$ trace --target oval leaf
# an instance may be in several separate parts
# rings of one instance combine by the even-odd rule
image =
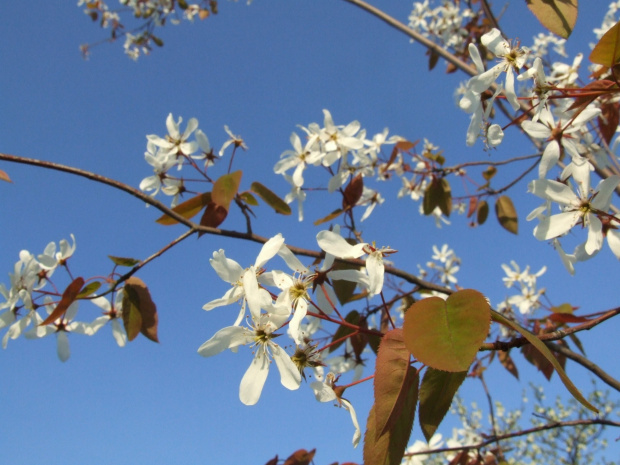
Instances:
[[[595,46],[592,51],[589,57],[590,61],[607,67],[611,67],[620,61],[620,20],[606,32]]]
[[[60,301],[52,312],[39,326],[43,326],[52,323],[65,314],[68,308],[77,298],[85,282],[82,277],[78,277],[70,283],[63,293],[62,297]]]
[[[217,204],[214,202],[208,203],[208,205],[200,220],[200,225],[209,227],[216,228],[226,219],[228,212],[227,208]],[[205,233],[200,231],[199,236]]]
[[[257,182],[253,182],[251,186],[251,190],[255,193],[266,203],[275,210],[276,213],[287,215],[291,215],[291,210],[288,204],[274,193],[262,184]]]
[[[364,186],[362,174],[358,174],[353,178],[351,180],[347,186],[344,191],[342,206],[343,209],[346,209],[354,207],[360,199],[362,195]]]
[[[101,282],[97,281],[95,281],[91,282],[82,288],[77,297],[78,298],[83,298],[88,296],[92,294],[98,290],[101,286]]]
[[[0,180],[5,181],[11,183],[12,183],[12,181],[9,176],[5,171],[1,170],[0,171]]]
[[[140,260],[134,259],[133,258],[119,257],[108,255],[108,256],[116,265],[121,266],[132,267],[140,263]]]
[[[419,394],[419,422],[424,435],[427,441],[431,439],[449,409],[454,396],[467,375],[467,371],[451,373],[434,369],[429,367],[426,371],[421,384]]]
[[[137,336],[137,332],[141,332],[146,338],[159,343],[157,333],[158,317],[156,307],[150,295],[148,288],[143,281],[136,277],[131,277],[127,279],[123,288],[123,320],[129,340],[132,340]],[[130,310],[126,318],[126,307]]]
[[[211,195],[211,200],[218,205],[225,207],[228,211],[231,202],[237,194],[242,176],[242,171],[237,171],[232,173],[224,175],[217,179],[214,184]]]
[[[563,38],[568,38],[572,32],[577,19],[578,11],[578,4],[577,0],[526,0],[528,7],[546,29]]]
[[[479,202],[477,212],[477,223],[480,225],[484,224],[488,216],[489,211],[489,207],[487,201],[483,200]]]
[[[211,195],[210,191],[205,193],[199,194],[191,198],[172,208],[172,210],[187,219],[191,218],[198,214],[203,208],[211,202]],[[175,219],[165,214],[155,221],[158,223],[164,225],[173,225],[179,222]]]
[[[514,234],[518,234],[518,221],[517,214],[511,199],[507,196],[502,196],[497,199],[495,206],[496,215],[499,222],[504,229]]]
[[[482,294],[474,290],[468,289],[455,292],[445,301],[438,297],[432,297],[418,301],[406,311],[403,329],[406,347],[417,360],[436,369],[452,372],[466,371],[475,358],[480,346],[488,334],[490,319],[490,308],[488,302]]]

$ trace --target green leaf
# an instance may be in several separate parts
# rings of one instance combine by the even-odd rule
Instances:
[[[470,289],[458,291],[450,295],[446,301],[438,297],[430,297],[416,302],[405,312],[404,331],[405,345],[415,358],[421,362],[436,369],[452,372],[466,371],[475,358],[480,346],[488,334],[490,319],[490,307],[485,297],[477,291]]]
[[[258,182],[253,182],[251,186],[251,190],[255,193],[266,203],[276,211],[274,212],[286,215],[291,215],[291,210],[288,204],[265,186]]]
[[[409,366],[410,355],[404,343],[402,329],[398,328],[390,331],[384,335],[380,344],[376,362],[374,381],[374,387],[376,434],[376,439],[392,429],[402,410],[402,405],[398,405],[405,399],[401,395],[406,378],[407,370]]]
[[[97,281],[92,281],[87,285],[83,287],[77,296],[78,299],[84,298],[92,294],[98,290],[101,286],[101,282]]]
[[[513,329],[518,332],[548,360],[558,373],[563,383],[576,400],[589,409],[597,413],[599,411],[587,401],[568,377],[559,362],[546,345],[534,335],[514,322],[512,322],[496,311],[492,311],[492,319],[497,322]]]
[[[516,211],[510,198],[504,195],[498,198],[495,205],[496,215],[499,222],[504,229],[514,234],[518,234],[518,220]]]
[[[589,57],[590,61],[610,68],[620,61],[620,20],[606,32],[595,46],[592,51]]]
[[[231,202],[237,194],[242,176],[242,171],[236,171],[222,176],[215,181],[211,194],[211,200],[216,204],[223,207],[228,210]]]
[[[202,209],[212,201],[210,191],[205,193],[199,194],[191,198],[172,208],[172,210],[188,220],[198,214]],[[155,221],[158,223],[164,225],[173,225],[179,222],[175,219],[165,214]]]
[[[400,396],[399,404],[402,406],[392,428],[381,435],[377,435],[376,418],[376,404],[371,408],[367,422],[367,427],[364,438],[363,464],[368,465],[400,465],[410,437],[414,419],[418,394],[419,377],[416,369],[409,366],[407,370],[406,377]]]
[[[240,194],[241,199],[247,204],[253,206],[258,206],[259,204],[255,197],[249,192],[248,193],[247,191]]]
[[[544,27],[553,33],[565,39],[569,37],[572,32],[576,22],[578,13],[578,0],[526,0],[528,7]]]
[[[444,178],[439,179],[437,178],[431,181],[425,192],[423,202],[423,211],[425,215],[431,215],[437,206],[445,216],[449,216],[452,208],[451,189],[448,181]]]
[[[488,216],[489,211],[489,207],[487,201],[483,200],[478,203],[477,210],[477,223],[480,225],[484,224]]]
[[[123,300],[122,309],[123,321],[129,341],[134,340],[139,332],[149,339],[155,342],[159,342],[157,334],[158,318],[156,306],[152,300],[148,288],[143,281],[136,277],[131,277],[127,279],[123,288]]]
[[[54,322],[65,314],[68,308],[77,298],[85,282],[81,276],[72,281],[64,291],[60,301],[56,306],[52,312],[39,326],[47,325]]]
[[[438,370],[429,367],[426,371],[421,384],[419,394],[419,422],[424,435],[428,442],[436,431],[449,409],[454,396],[467,375],[467,371],[457,372],[452,373]]]
[[[134,259],[132,258],[120,257],[108,255],[108,256],[115,264],[119,266],[132,267],[140,263],[140,260]]]

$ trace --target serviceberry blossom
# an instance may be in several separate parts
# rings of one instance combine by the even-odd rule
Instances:
[[[254,357],[240,384],[239,395],[241,402],[247,405],[253,405],[258,402],[268,374],[271,360],[275,361],[280,374],[282,385],[291,391],[299,388],[301,381],[300,371],[286,351],[272,340],[279,335],[273,333],[287,321],[290,313],[286,306],[271,306],[269,313],[264,313],[257,316],[253,314],[251,318],[251,324],[249,328],[241,326],[232,326],[221,329],[210,339],[200,346],[198,353],[206,358],[216,355],[227,349],[235,349],[241,345],[250,345],[254,353]]]
[[[535,237],[540,240],[548,240],[562,236],[572,229],[575,225],[580,224],[588,228],[588,235],[584,250],[587,255],[592,255],[600,250],[603,240],[602,223],[600,217],[607,217],[611,201],[611,196],[620,182],[620,177],[615,175],[602,180],[594,191],[590,191],[590,175],[589,168],[587,172],[577,171],[573,173],[574,180],[577,184],[577,195],[569,185],[557,181],[542,179],[532,181],[529,186],[529,191],[546,200],[560,204],[562,212],[554,215],[543,217],[534,230]]]
[[[186,128],[182,134],[180,131],[180,125],[182,121],[181,117],[175,122],[171,112],[166,119],[166,126],[168,130],[168,135],[163,138],[156,135],[148,135],[147,139],[165,152],[177,156],[178,163],[182,164],[183,160],[182,155],[191,156],[198,148],[198,143],[194,141],[189,142],[188,140],[192,134],[198,127],[198,120],[192,117],[188,122]]]
[[[357,447],[361,438],[361,430],[357,418],[356,413],[352,405],[348,400],[343,398],[335,392],[335,384],[336,376],[332,373],[328,373],[325,378],[325,382],[317,381],[310,384],[315,394],[316,399],[320,402],[337,402],[338,405],[349,411],[355,430],[352,441],[354,447]],[[340,394],[342,394],[342,389],[339,389]]]
[[[229,136],[229,138],[223,145],[219,152],[219,156],[222,157],[226,149],[231,145],[233,145],[235,149],[240,146],[243,150],[247,150],[248,148],[241,136],[233,134],[227,125],[225,125],[224,128],[226,132]]]
[[[116,342],[119,347],[124,347],[127,341],[127,336],[123,326],[121,323],[122,317],[122,311],[123,291],[116,293],[113,306],[107,298],[102,296],[91,299],[91,302],[99,307],[103,311],[103,315],[97,318],[89,324],[93,333],[95,333],[109,322],[111,323],[112,330],[112,334]]]

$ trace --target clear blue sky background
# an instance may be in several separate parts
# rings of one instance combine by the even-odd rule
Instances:
[[[164,135],[166,115],[196,117],[216,149],[226,140],[223,124],[244,137],[251,151],[237,154],[236,167],[244,170],[243,187],[258,179],[284,196],[289,186],[271,172],[297,124],[322,123],[322,108],[330,109],[337,125],[358,119],[371,135],[384,129],[412,140],[425,137],[442,147],[449,164],[489,158],[480,145],[468,149],[464,143],[468,117],[454,106],[453,92],[461,76],[443,74],[443,64],[428,73],[423,49],[374,18],[344,2],[255,0],[252,5],[222,1],[219,16],[160,30],[165,46],[135,63],[122,54],[122,42],[96,47],[90,60],[82,60],[78,46],[107,36],[71,2],[3,2],[0,6],[0,146],[2,152],[49,160],[90,170],[135,186],[152,171],[143,159],[147,134]],[[94,338],[71,336],[72,359],[63,364],[56,358],[55,339],[10,341],[0,358],[0,442],[5,463],[35,464],[112,463],[262,464],[277,454],[284,457],[299,448],[318,448],[316,464],[361,460],[362,448],[351,449],[352,426],[347,412],[316,402],[308,385],[293,393],[281,387],[274,367],[258,405],[248,408],[238,401],[238,385],[252,357],[244,350],[204,360],[195,351],[220,328],[233,323],[237,309],[221,308],[206,314],[200,307],[227,290],[207,263],[213,251],[221,248],[245,266],[253,262],[260,246],[207,236],[191,238],[140,272],[139,277],[147,283],[160,312],[159,346],[141,338],[119,350],[106,328]],[[181,233],[181,227],[165,228],[154,224],[159,212],[126,194],[66,174],[2,163],[15,184],[1,183],[0,279],[5,283],[21,248],[39,255],[47,243],[76,235],[78,249],[70,264],[74,275],[106,275],[110,269],[109,255],[145,258]],[[454,216],[451,227],[436,229],[432,220],[419,216],[416,204],[395,198],[399,181],[384,191],[387,200],[363,226],[365,238],[398,249],[395,265],[414,272],[431,257],[431,246],[449,243],[463,260],[458,284],[480,290],[496,303],[506,297],[500,265],[513,259],[536,270],[547,264],[548,272],[540,281],[555,304],[570,302],[588,313],[617,306],[618,263],[606,249],[593,261],[579,265],[576,277],[568,276],[552,248],[534,239],[524,218],[539,201],[525,194],[526,181],[512,189],[521,221],[519,236],[509,235],[491,219],[482,228],[470,229],[465,218]],[[315,248],[313,220],[338,207],[337,199],[312,206],[310,196],[305,223],[277,216],[261,207],[254,231],[267,237],[282,231],[289,244]],[[589,357],[618,379],[620,372],[615,353],[617,334],[612,323],[582,336]],[[507,33],[527,44],[538,25],[520,2],[513,2],[504,14]],[[567,50],[587,52],[592,30],[602,19],[586,4]],[[525,385],[495,370],[486,379],[501,401],[518,400]],[[531,147],[512,129],[493,158],[530,153]],[[364,426],[370,405],[371,384],[347,392]],[[392,0],[379,3],[390,13],[406,22],[411,3]],[[467,381],[462,394],[483,404],[480,383]],[[589,389],[589,375],[571,365],[567,371],[582,389]],[[544,378],[519,359],[523,379],[546,384]],[[84,304],[79,313],[86,320],[97,311]],[[620,450],[611,433],[610,459]],[[554,377],[549,393],[564,392]],[[228,228],[242,224],[239,217],[232,216]],[[439,430],[450,437],[452,423]]]

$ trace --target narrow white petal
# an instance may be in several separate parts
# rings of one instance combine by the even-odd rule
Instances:
[[[362,243],[362,244],[351,245],[341,236],[331,231],[326,230],[318,233],[317,236],[317,241],[320,248],[326,252],[338,258],[358,258],[365,253],[363,249],[367,244]]]
[[[561,236],[568,232],[577,222],[579,220],[580,216],[579,212],[570,211],[572,212],[565,212],[551,216],[551,217],[543,219],[534,230],[535,237],[540,240],[547,240]]]
[[[350,412],[352,422],[355,428],[355,433],[354,433],[352,442],[354,447],[357,447],[361,438],[361,432],[357,418],[356,413],[351,403],[345,399],[341,399],[341,404]]]
[[[304,317],[307,315],[307,302],[301,298],[297,303],[294,315],[289,324],[289,330],[292,337],[296,344],[301,344],[300,333],[300,326]]]
[[[602,247],[603,240],[602,227],[602,223],[596,215],[590,213],[587,215],[588,231],[588,236],[587,241],[585,244],[585,251],[588,255],[592,255],[598,252]]]
[[[229,283],[234,283],[239,280],[243,272],[243,269],[236,261],[226,258],[224,250],[220,249],[219,251],[213,252],[213,258],[209,260],[211,265],[221,279]]]
[[[257,269],[262,267],[267,261],[276,255],[284,243],[284,239],[281,234],[277,234],[277,235],[269,239],[263,246],[256,260],[255,265]]]
[[[369,254],[366,260],[366,267],[368,272],[369,282],[369,296],[373,296],[379,294],[382,290],[384,278],[384,268],[382,255],[379,251]]]
[[[304,266],[298,258],[283,244],[278,253],[278,255],[283,258],[288,267],[292,270],[296,272],[304,274],[309,272],[308,268]]]
[[[68,340],[67,333],[64,331],[58,331],[57,334],[57,354],[59,359],[63,362],[67,361],[69,359],[70,355],[69,341]]]
[[[273,358],[279,371],[281,378],[281,382],[283,386],[290,390],[295,390],[299,388],[301,381],[301,375],[298,368],[293,362],[288,354],[280,347],[276,343],[271,343],[270,346]]]
[[[257,348],[256,354],[250,366],[244,375],[241,382],[240,387],[239,394],[241,402],[246,405],[253,405],[257,403],[259,399],[267,377],[269,369],[269,360],[261,348]]]

